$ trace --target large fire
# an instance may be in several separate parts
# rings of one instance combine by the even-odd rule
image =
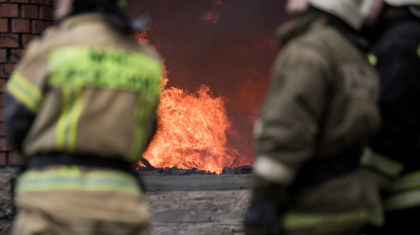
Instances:
[[[231,124],[228,118],[223,97],[213,97],[208,86],[203,85],[196,91],[191,93],[182,89],[172,87],[163,90],[160,100],[160,104],[158,108],[158,125],[157,132],[147,151],[143,156],[146,159],[155,167],[176,167],[184,169],[190,169],[195,168],[212,172],[221,173],[224,167],[231,167],[239,151],[227,147],[227,132],[230,128]],[[149,43],[146,38],[147,33],[137,34],[137,41],[142,44]],[[166,68],[163,65],[163,70],[165,75],[162,79],[162,88],[165,87],[168,81]]]

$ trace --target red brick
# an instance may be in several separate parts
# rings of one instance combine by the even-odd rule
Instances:
[[[18,63],[19,61],[22,57],[23,50],[17,49],[12,49],[11,51],[10,58],[10,62],[13,63]]]
[[[0,96],[0,108],[3,108],[4,106],[4,95],[5,97],[4,93],[1,93]],[[0,80],[5,80],[3,79],[2,79]]]
[[[4,123],[0,123],[0,136],[5,136],[6,135],[5,130],[5,123],[3,122]]]
[[[2,48],[17,48],[20,46],[19,39],[19,35],[17,34],[0,34],[1,38],[0,39],[0,44]]]
[[[23,34],[22,37],[22,43],[25,48],[28,44],[29,44],[31,40],[38,36],[38,35],[27,34]]]
[[[31,24],[32,24],[32,33],[39,34],[40,34],[44,31],[47,26],[46,25],[46,21],[34,20],[33,20]]]
[[[0,166],[6,166],[6,162],[7,164],[6,159],[6,153],[4,152],[0,152]]]
[[[37,19],[38,17],[38,6],[34,5],[22,5],[21,8],[21,16],[22,18]]]
[[[4,79],[0,79],[0,92],[5,92],[6,81]],[[0,106],[2,106],[3,105],[0,101]]]
[[[41,19],[48,20],[52,20],[53,18],[53,12],[52,7],[48,6],[41,6],[39,12],[39,18]]]
[[[12,152],[10,152],[8,156],[9,164],[9,166],[18,166],[22,164],[21,158],[16,154]]]
[[[0,49],[0,64],[2,63],[6,63],[8,62],[7,55],[7,50],[5,49]]]
[[[8,145],[5,138],[0,138],[0,151],[7,151]],[[1,108],[0,110],[2,110]]]
[[[29,0],[10,0],[10,2],[23,3],[29,3]]]
[[[0,73],[1,75],[0,77],[3,78],[7,79],[13,71],[14,69],[14,64],[1,64],[1,69]]]
[[[9,28],[8,30],[8,19],[0,19],[0,32],[5,33],[3,32],[8,32]]]
[[[1,4],[0,7],[0,14],[2,18],[9,17],[19,17],[19,15],[18,4]]]
[[[31,3],[38,4],[45,4],[45,0],[31,0]]]
[[[19,19],[13,19],[12,22],[11,28],[13,33],[29,33],[30,31],[30,22],[29,20]]]

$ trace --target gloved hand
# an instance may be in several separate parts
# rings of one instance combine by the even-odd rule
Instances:
[[[246,235],[281,235],[280,217],[281,215],[280,210],[278,204],[273,203],[269,202],[252,202],[246,214],[245,219],[245,227]]]

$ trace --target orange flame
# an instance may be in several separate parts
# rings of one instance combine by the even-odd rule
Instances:
[[[169,80],[167,77],[168,73],[165,66],[163,66],[164,76],[161,83],[162,92],[158,109],[158,123],[157,132],[147,151],[142,155],[155,167],[176,167],[184,169],[198,168],[198,169],[212,172],[221,173],[224,167],[232,167],[236,156],[238,155],[238,151],[227,147],[227,131],[230,129],[231,125],[226,113],[224,97],[212,97],[209,86],[202,85],[196,92],[192,93],[173,87],[163,90]],[[144,44],[148,42],[146,33],[135,36],[139,43]]]

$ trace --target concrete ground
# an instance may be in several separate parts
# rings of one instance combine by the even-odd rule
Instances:
[[[152,226],[153,235],[228,235],[232,234],[237,235],[244,234],[242,223],[243,217],[249,203],[250,195],[249,185],[250,175],[231,175],[227,176],[194,176],[160,177],[144,177],[145,184],[148,191],[150,203],[150,208],[153,215]]]

